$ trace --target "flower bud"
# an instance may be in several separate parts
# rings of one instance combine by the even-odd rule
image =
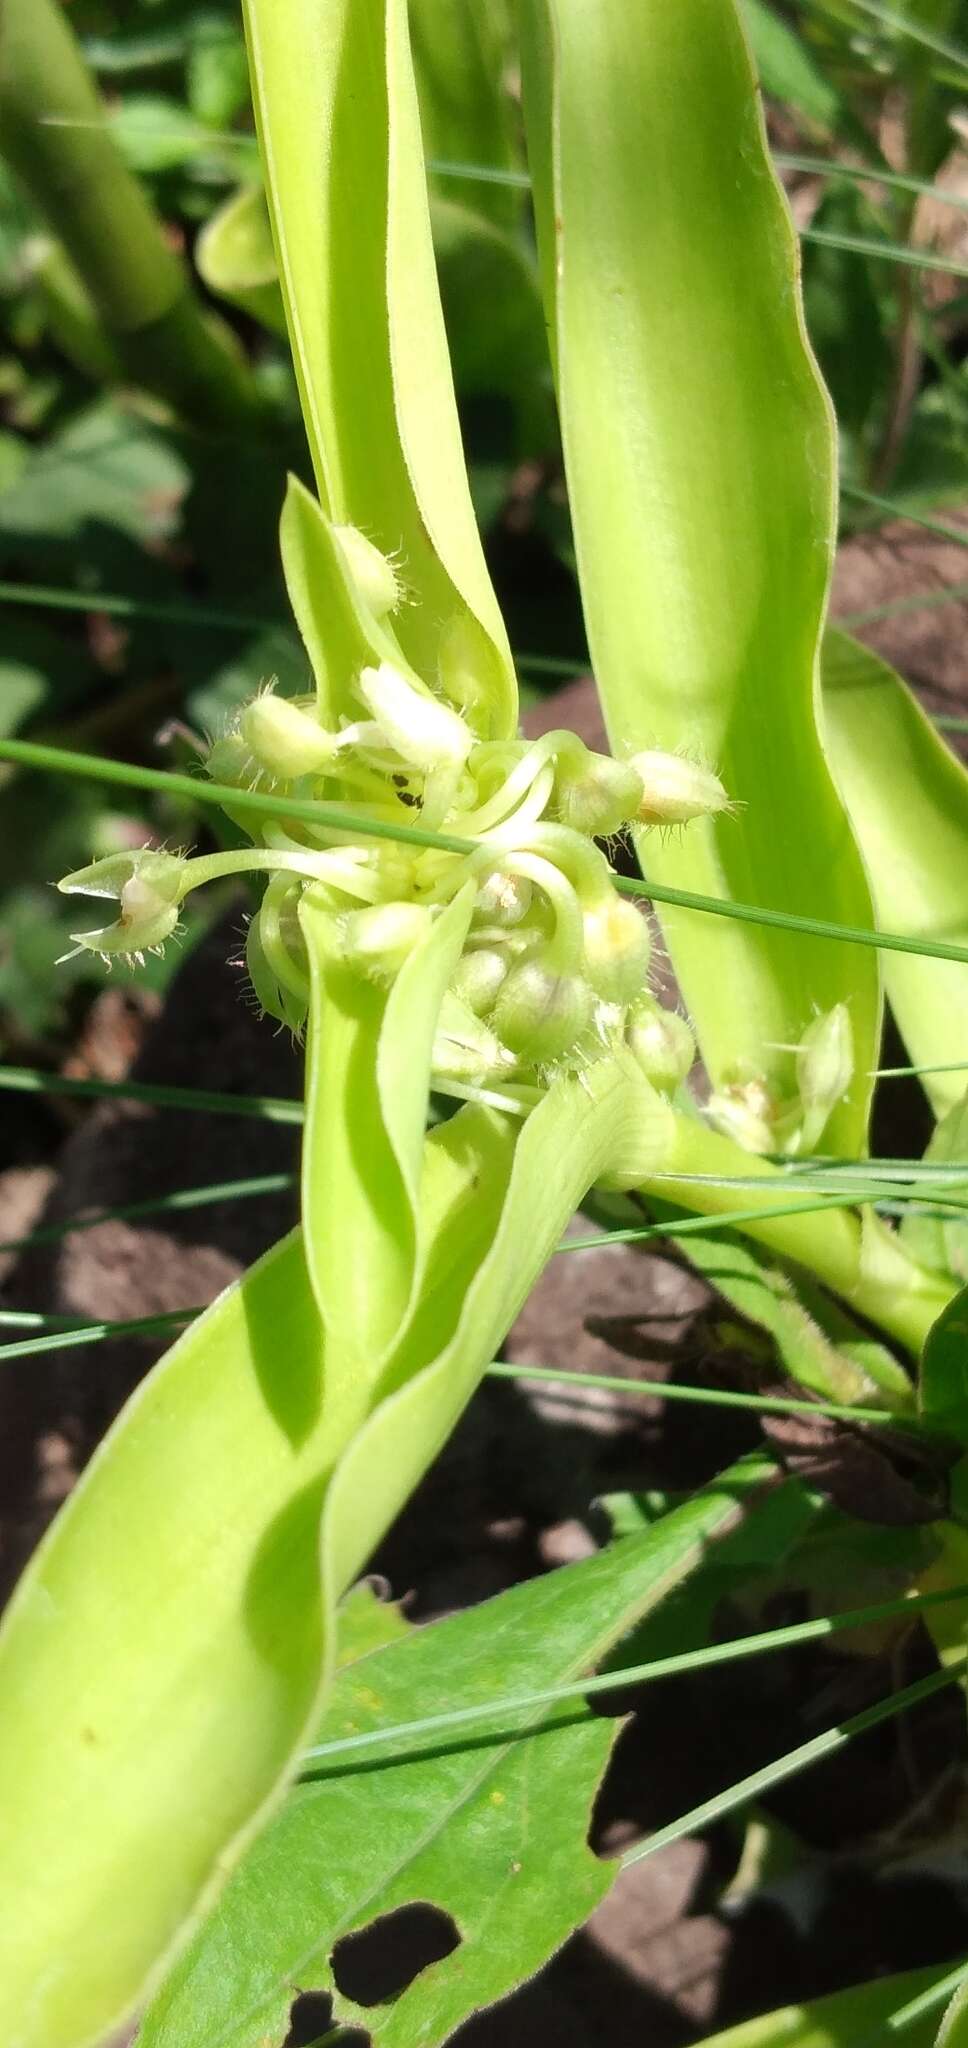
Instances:
[[[593,1000],[590,986],[576,974],[557,974],[534,959],[525,959],[512,968],[503,984],[492,1012],[492,1023],[501,1041],[517,1054],[535,1063],[560,1058],[572,1048],[592,1019]]]
[[[253,782],[253,762],[252,751],[239,732],[228,732],[213,742],[209,749],[205,764],[208,775],[213,782],[238,788],[248,788]]]
[[[452,989],[444,995],[433,1046],[432,1071],[438,1079],[481,1085],[514,1067],[514,1057],[500,1042],[492,1030],[475,1015]]]
[[[777,1115],[777,1106],[763,1079],[755,1079],[743,1083],[735,1082],[712,1094],[706,1105],[706,1114],[716,1128],[752,1154],[768,1154],[776,1148],[775,1120]]]
[[[570,756],[556,764],[555,803],[558,818],[562,823],[583,834],[595,837],[608,837],[636,817],[643,798],[643,782],[634,765],[582,748],[584,762],[576,772]]]
[[[161,947],[177,926],[187,864],[185,858],[159,849],[144,848],[109,856],[63,878],[58,887],[63,894],[81,894],[116,900],[119,908],[117,922],[98,930],[70,935],[78,947],[105,955],[134,954]]]
[[[365,667],[362,671],[359,686],[362,697],[389,744],[408,765],[427,771],[441,767],[460,768],[474,744],[474,736],[457,713],[431,696],[418,690],[403,673],[385,661],[378,667]]]
[[[339,957],[370,979],[380,983],[392,980],[429,928],[432,913],[426,908],[415,903],[396,902],[371,906],[342,915],[337,924],[337,949]]]
[[[834,1107],[849,1089],[854,1073],[854,1053],[851,1021],[846,1005],[841,1003],[813,1021],[804,1034],[796,1055],[797,1080],[803,1111],[801,1145],[809,1150],[817,1143]]]
[[[273,777],[282,781],[294,780],[303,775],[324,772],[331,763],[336,750],[336,739],[322,728],[314,714],[290,700],[267,691],[261,694],[245,707],[240,720],[241,738],[255,761]]]
[[[634,755],[628,765],[639,774],[644,792],[636,814],[640,822],[655,825],[684,823],[701,816],[716,814],[728,808],[730,800],[722,783],[713,772],[677,755],[655,750],[647,750]]]
[[[635,1005],[627,1020],[626,1037],[631,1050],[647,1079],[658,1089],[672,1093],[686,1078],[695,1060],[695,1040],[689,1024],[674,1011],[667,1010],[649,997]]]
[[[602,900],[584,913],[583,924],[585,964],[592,987],[606,1002],[621,1004],[630,1001],[643,990],[651,951],[649,932],[644,918],[633,906],[610,890]]]
[[[352,582],[360,599],[374,617],[380,620],[398,607],[403,600],[403,588],[390,562],[372,542],[357,527],[350,525],[337,525],[333,529]]]
[[[532,883],[525,877],[494,870],[481,885],[476,898],[476,914],[486,923],[509,928],[516,926],[527,916],[531,908],[533,896]]]
[[[458,965],[453,982],[454,992],[473,1014],[479,1017],[485,1015],[491,1010],[509,971],[509,962],[503,953],[496,948],[481,947],[464,954]]]

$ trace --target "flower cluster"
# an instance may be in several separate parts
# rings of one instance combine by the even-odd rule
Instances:
[[[351,971],[388,985],[433,918],[471,882],[475,905],[462,957],[441,1009],[434,1067],[440,1084],[530,1086],[563,1064],[578,1067],[612,1043],[627,1045],[655,1085],[672,1092],[692,1066],[695,1045],[687,1023],[655,1002],[648,990],[649,928],[638,908],[620,896],[599,842],[636,823],[678,825],[726,809],[728,796],[714,773],[677,756],[650,750],[620,762],[592,751],[571,731],[553,731],[534,741],[482,738],[474,730],[475,700],[466,649],[448,647],[432,688],[401,659],[374,659],[348,680],[350,713],[327,728],[314,698],[282,698],[270,685],[207,750],[206,767],[248,845],[194,859],[148,848],[101,861],[64,879],[62,890],[111,897],[119,904],[116,923],[76,935],[76,943],[110,957],[160,947],[177,927],[180,905],[190,890],[218,876],[256,870],[267,877],[261,904],[250,920],[246,949],[248,973],[262,1008],[298,1034],[306,1021],[311,983],[298,905],[306,888],[329,914],[332,951]],[[394,570],[363,535],[339,529],[342,554],[371,615],[387,616],[402,600]],[[266,797],[265,809],[232,803],[232,793],[256,790]],[[294,796],[306,806],[298,820],[274,803]]]

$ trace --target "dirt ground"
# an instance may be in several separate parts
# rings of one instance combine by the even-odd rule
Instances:
[[[744,1897],[742,1884],[721,1896],[736,1864],[739,1836],[730,1826],[676,1845],[623,1875],[590,1924],[528,1988],[460,2032],[462,2048],[554,2042],[557,2048],[672,2048],[731,2021],[877,1973],[955,1957],[968,1950],[968,1897],[944,1841],[955,1795],[938,1784],[933,1755],[961,1746],[960,1701],[945,1695],[911,1723],[904,1744],[887,1728],[777,1797],[774,1812],[809,1843],[806,1870]],[[515,1581],[591,1551],[602,1532],[594,1501],[622,1487],[692,1487],[757,1439],[751,1422],[631,1395],[560,1391],[486,1382],[440,1461],[383,1543],[374,1565],[417,1621],[484,1599]],[[885,1688],[877,1663],[806,1650],[771,1663],[754,1688],[728,1673],[653,1687],[623,1733],[594,1818],[593,1843],[609,1854],[815,1730],[805,1701],[850,1713]],[[6,1168],[0,1175],[0,1241],[102,1206],[133,1204],[181,1186],[294,1169],[298,1134],[291,1127],[118,1104],[5,1097]],[[123,1319],[207,1301],[290,1224],[295,1196],[285,1194],[151,1219],[108,1222],[18,1258],[0,1249],[2,1306]],[[706,1285],[670,1255],[610,1247],[562,1258],[539,1284],[509,1337],[505,1354],[518,1362],[620,1374],[630,1382],[700,1379],[712,1367]],[[287,1039],[253,1017],[227,959],[234,950],[236,913],[186,960],[160,1017],[150,1001],[113,989],[96,1001],[70,1054],[69,1072],[248,1093],[297,1095],[300,1064]],[[0,1379],[0,1573],[5,1591],[121,1402],[162,1347],[142,1338],[11,1365]],[[849,614],[965,578],[960,549],[901,524],[843,549],[834,609]],[[865,635],[914,682],[931,710],[966,710],[963,603],[893,615]],[[529,716],[529,729],[572,723],[594,744],[601,728],[590,684],[573,683]],[[935,1796],[943,1810],[929,1853],[886,1852],[883,1829]],[[294,2014],[292,2048],[322,2033],[325,2015],[317,1999]],[[893,1149],[902,1150],[916,1107],[897,1090]],[[918,1644],[904,1678],[918,1675]]]

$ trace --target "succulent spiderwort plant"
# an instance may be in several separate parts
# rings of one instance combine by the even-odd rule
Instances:
[[[719,1176],[704,1199],[730,1211],[738,1168],[764,1188],[762,1243],[813,1270],[913,1349],[950,1288],[847,1213],[788,1219],[770,1152],[808,1152],[839,1126],[862,1133],[866,1063],[879,1007],[872,982],[851,1012],[831,962],[784,977],[762,949],[748,961],[755,1002],[717,1029],[693,943],[684,949],[715,1096],[703,1117],[681,1092],[695,1052],[690,1028],[649,996],[647,925],[619,895],[597,841],[622,829],[671,825],[700,834],[707,879],[729,832],[743,846],[747,813],[725,819],[729,796],[752,797],[713,774],[716,733],[676,732],[670,715],[614,714],[618,759],[594,755],[567,732],[519,741],[511,654],[474,528],[439,312],[404,0],[246,0],[247,35],[278,266],[318,492],[291,485],[280,526],[286,583],[314,673],[315,695],[284,701],[268,686],[212,744],[206,765],[249,845],[195,857],[151,849],[94,864],[61,885],[117,907],[75,944],[136,955],[172,937],[187,892],[218,875],[257,873],[266,883],[247,935],[247,967],[264,1010],[307,1039],[302,1225],[201,1316],[132,1397],[23,1580],[0,1639],[3,1728],[0,1750],[0,2015],[3,2037],[23,2048],[73,2048],[114,2026],[166,1968],[291,1776],[332,1668],[333,1606],[443,1441],[576,1204],[592,1183],[634,1189],[662,1171],[670,1200],[695,1198],[695,1172]],[[569,346],[557,365],[590,612],[608,624],[604,669],[627,627],[639,563],[616,554],[622,602],[600,572],[616,538],[604,514],[592,549]],[[652,23],[741,100],[753,90],[730,0],[716,1],[698,40],[653,8]],[[828,550],[806,509],[809,590],[790,593],[799,652],[812,667]],[[801,797],[833,840],[847,829],[810,729]],[[911,1389],[898,1362],[871,1341],[849,1384],[902,1406]],[[576,56],[561,27],[619,17],[602,6],[555,10],[564,65]],[[788,269],[783,349],[809,382]],[[716,714],[749,747],[731,672]],[[430,1090],[469,1098],[428,1131]],[[742,179],[763,182],[762,137],[754,130]],[[273,804],[294,793],[319,810],[299,820]],[[258,822],[230,794],[256,788],[266,801]],[[721,616],[703,588],[702,630],[716,639]],[[654,656],[655,606],[634,654]],[[560,133],[582,104],[560,91]],[[542,78],[531,97],[541,157]],[[851,906],[863,881],[848,842]],[[655,105],[680,122],[673,95],[659,90]],[[695,651],[679,616],[673,649]],[[757,820],[757,861],[770,838]]]
[[[513,672],[473,526],[436,301],[403,4],[377,8],[382,34],[355,43],[360,10],[327,3],[304,8],[313,66],[271,7],[253,2],[248,29],[282,268],[321,497],[292,485],[282,519],[283,567],[317,681],[315,699],[286,703],[268,688],[213,745],[208,766],[223,786],[320,796],[320,829],[266,813],[248,847],[196,857],[153,849],[111,858],[64,880],[66,891],[115,906],[75,944],[136,956],[172,937],[187,892],[217,875],[262,872],[267,886],[247,939],[249,972],[265,1009],[308,1038],[301,1226],[199,1318],[133,1395],[26,1574],[5,1620],[0,1657],[2,1692],[0,2010],[4,2039],[44,2048],[97,2039],[124,2016],[190,1929],[293,1769],[331,1668],[333,1606],[444,1439],[585,1188],[601,1176],[632,1186],[663,1158],[670,1107],[645,1070],[669,1084],[692,1057],[684,1026],[666,1046],[645,993],[649,937],[638,911],[618,898],[593,834],[614,832],[659,795],[656,763],[605,761],[562,733],[528,747],[517,739]],[[344,219],[305,218],[331,184],[274,146],[300,94],[334,96],[298,124],[331,141],[353,107],[345,160],[347,215],[356,176],[374,261],[360,280],[354,219],[352,318],[365,318],[371,340],[363,409],[351,335],[332,336],[320,314],[320,293],[340,288]],[[470,840],[465,850],[395,845],[365,825],[412,821]],[[433,1083],[469,1087],[475,1098],[427,1134]],[[319,38],[339,25],[351,82],[342,86]]]

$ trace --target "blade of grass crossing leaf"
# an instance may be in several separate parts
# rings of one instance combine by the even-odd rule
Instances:
[[[841,490],[842,497],[882,512],[889,518],[901,521],[908,521],[938,536],[964,547],[968,547],[968,526],[959,526],[932,518],[914,509],[852,484],[842,483]],[[968,199],[964,204],[968,211]]]
[[[968,277],[968,265],[915,245],[902,245],[878,238],[865,237],[819,228],[802,228],[799,233],[803,241],[837,249],[869,258],[878,259],[921,270],[937,271],[959,277]]]
[[[968,833],[968,773],[939,737],[899,677],[875,653],[832,631],[824,643],[824,704],[834,767],[851,812],[871,878],[877,920],[916,938],[968,942],[968,884],[963,851]],[[937,968],[925,957],[885,954],[883,966],[888,997],[912,1061],[923,1068],[923,1086],[937,1115],[945,1114],[964,1094],[964,1075],[952,1067],[968,1045],[968,966]],[[900,820],[904,830],[904,851],[901,857],[898,838]]]
[[[851,631],[892,617],[912,615],[919,612],[943,608],[954,603],[964,603],[968,597],[968,583],[950,584],[943,589],[893,599],[864,610],[840,615],[835,624],[842,629]]]
[[[337,1757],[356,1755],[391,1743],[410,1746],[415,1739],[450,1734],[486,1720],[508,1721],[520,1714],[533,1715],[534,1709],[616,1692],[627,1686],[643,1684],[824,1639],[839,1632],[911,1615],[916,1618],[921,1609],[965,1599],[968,1585],[939,1592],[875,1604],[633,1665],[612,1667],[605,1673],[532,1692],[429,1715],[404,1723],[394,1723],[313,1746],[304,1753],[302,1763],[317,1766]]]
[[[288,1173],[277,1173],[231,1182],[209,1184],[205,1186],[180,1190],[145,1201],[96,1210],[55,1225],[44,1226],[20,1238],[0,1242],[0,1253],[18,1252],[41,1245],[60,1242],[67,1236],[97,1227],[106,1222],[139,1220],[145,1217],[184,1211],[225,1202],[257,1198],[286,1191],[294,1186],[295,1176]]]
[[[787,1753],[775,1762],[751,1774],[694,1808],[625,1853],[622,1859],[623,1869],[643,1860],[687,1834],[698,1832],[764,1795],[819,1760],[836,1753],[856,1737],[910,1709],[965,1676],[966,1662],[962,1657],[956,1665],[928,1676]]]
[[[642,840],[642,856],[659,902],[670,887],[862,926],[870,917],[866,879],[819,741],[816,721],[817,649],[834,543],[833,416],[807,347],[798,297],[796,237],[769,161],[749,56],[732,4],[646,2],[630,36],[627,0],[572,6],[560,0],[529,0],[524,10],[525,104],[545,289],[555,342],[559,406],[589,644],[614,749],[679,748],[713,765],[743,815],[696,822],[680,838]],[[788,1091],[792,1056],[773,1048],[796,1044],[815,1012],[849,1000],[861,1068],[829,1131],[832,1146],[858,1150],[864,1140],[880,1016],[877,968],[823,942],[795,943],[777,927],[756,931],[662,915],[667,944],[710,1072],[725,1078],[739,1062]]]
[[[886,29],[897,32],[936,54],[944,57],[962,69],[968,78],[968,51],[949,37],[939,34],[911,15],[883,4],[883,0],[852,0],[852,4],[858,12],[877,22]],[[819,6],[821,12],[830,13],[836,11],[824,0],[812,0],[812,5]]]
[[[96,1100],[101,1099],[132,1100],[159,1107],[255,1118],[260,1121],[301,1124],[304,1116],[303,1103],[295,1099],[256,1097],[130,1081],[115,1083],[77,1078],[30,1069],[0,1066],[0,1089],[15,1092],[60,1095]]]
[[[335,835],[388,840],[465,854],[473,850],[473,842],[411,826],[399,825],[313,801],[263,795],[168,771],[153,770],[27,741],[0,738],[0,760],[124,786],[180,795],[199,802],[325,825]],[[638,882],[616,874],[613,881],[620,894],[640,897],[713,916],[865,948],[897,950],[968,963],[968,948],[833,921],[671,887],[649,879]]]

